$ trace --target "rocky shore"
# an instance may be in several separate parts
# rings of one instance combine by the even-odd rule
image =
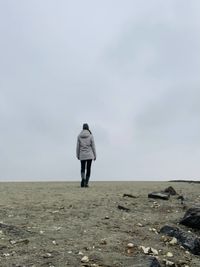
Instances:
[[[0,266],[19,267],[37,267],[41,266],[58,267],[70,266],[105,267],[162,267],[166,266],[183,267],[200,267],[200,248],[199,244],[200,230],[199,223],[200,185],[195,183],[165,182],[91,182],[90,188],[80,188],[80,183],[62,182],[54,183],[0,183]],[[171,194],[169,188],[173,188],[176,194]]]

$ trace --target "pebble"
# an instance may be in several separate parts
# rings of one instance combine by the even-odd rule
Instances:
[[[166,266],[170,266],[175,267],[175,263],[171,261],[169,261],[165,259],[162,261],[164,262]]]
[[[50,213],[55,214],[55,213],[59,213],[61,211],[57,210],[53,210],[55,211],[50,211]]]
[[[169,257],[173,257],[173,254],[171,252],[167,252],[166,256]]]
[[[155,249],[151,247],[147,247],[141,246],[138,248],[141,248],[143,250],[144,254],[152,255],[157,256],[158,255],[158,251]]]
[[[170,245],[174,245],[177,244],[178,241],[177,240],[174,236],[171,241],[169,243]]]
[[[60,231],[61,229],[61,227],[54,226],[53,229],[53,230]]]
[[[46,253],[46,254],[42,256],[45,258],[51,258],[52,256],[52,254],[50,253]]]
[[[134,244],[132,243],[128,243],[127,246],[129,248],[133,248],[134,246]]]
[[[149,228],[149,231],[153,232],[157,234],[158,234],[157,230],[154,228]]]
[[[107,240],[106,239],[102,239],[100,242],[100,244],[105,245],[107,244]]]
[[[89,258],[86,256],[84,256],[81,260],[82,263],[88,263],[89,262]]]
[[[3,256],[8,257],[11,255],[8,253],[3,253]]]

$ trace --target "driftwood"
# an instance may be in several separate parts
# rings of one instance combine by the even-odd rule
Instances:
[[[153,192],[148,194],[148,198],[153,198],[158,199],[169,200],[170,196],[170,194],[166,192]]]

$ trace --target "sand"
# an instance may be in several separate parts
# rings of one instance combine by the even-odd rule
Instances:
[[[186,209],[200,202],[200,184],[160,182],[91,182],[90,188],[80,188],[78,183],[63,182],[49,183],[31,183],[0,183],[0,220],[2,224],[0,230],[0,266],[53,266],[57,267],[68,266],[116,266],[122,266],[127,267],[132,266],[145,267],[149,257],[144,254],[139,246],[152,247],[158,251],[158,255],[161,266],[165,266],[163,259],[167,259],[166,252],[171,252],[174,256],[168,259],[182,266],[200,266],[200,257],[187,252],[177,244],[171,246],[164,242],[161,234],[157,233],[162,226],[167,225],[177,226],[177,224],[184,214]],[[148,199],[148,192],[166,189],[170,184],[178,193],[186,195],[187,199],[184,205],[174,195],[170,200]],[[119,205],[129,208],[129,212],[117,209]],[[84,256],[88,257],[89,262],[83,264],[81,260]],[[123,197],[123,194],[132,194],[137,198]],[[132,249],[127,248],[128,243],[134,244]],[[188,231],[188,227],[178,226]],[[199,231],[195,231],[198,236]]]

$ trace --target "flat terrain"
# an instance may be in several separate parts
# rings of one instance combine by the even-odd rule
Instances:
[[[53,267],[72,266],[84,266],[121,267],[138,266],[145,267],[149,256],[144,254],[139,246],[152,247],[158,251],[158,256],[161,266],[165,266],[163,260],[167,259],[174,262],[179,266],[200,267],[200,257],[190,254],[178,244],[172,246],[163,241],[162,235],[158,233],[162,226],[167,225],[176,226],[188,208],[200,203],[200,184],[156,182],[91,182],[90,188],[80,188],[78,183],[63,182],[49,183],[30,183],[0,183],[0,266],[18,267],[27,266],[49,266]],[[148,193],[166,189],[170,184],[178,193],[182,194],[187,198],[184,204],[173,195],[169,200],[153,199],[148,199]],[[82,264],[81,260],[84,256],[88,256],[88,262]],[[129,211],[119,210],[118,205],[128,208]],[[124,194],[132,194],[135,198],[123,197]],[[170,259],[165,255],[170,251],[173,255]],[[127,243],[133,243],[133,248],[128,249]],[[187,227],[177,225],[182,229],[188,231]],[[200,234],[197,230],[196,235]]]

